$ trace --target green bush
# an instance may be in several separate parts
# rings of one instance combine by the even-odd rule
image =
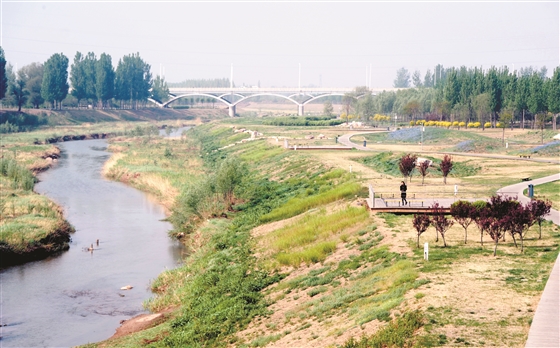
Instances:
[[[414,333],[424,325],[424,315],[419,311],[417,310],[412,312],[408,312],[392,321],[391,323],[371,336],[369,337],[364,336],[358,341],[352,338],[345,342],[343,346],[345,348],[359,348],[382,347],[408,347],[413,345],[414,337]]]
[[[13,159],[0,158],[0,175],[7,177],[11,181],[13,189],[22,189],[28,191],[32,190],[36,181],[35,178],[30,171],[26,168],[20,165]]]
[[[324,117],[312,117],[309,116],[305,117],[279,117],[271,118],[267,119],[262,122],[264,125],[285,126],[335,126],[344,123],[345,121],[341,119],[334,119],[331,117],[326,116]]]

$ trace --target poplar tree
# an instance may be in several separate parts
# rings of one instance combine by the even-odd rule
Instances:
[[[169,89],[165,80],[165,79],[158,75],[154,80],[153,83],[152,92],[151,97],[156,100],[160,102],[166,102],[169,98]]]
[[[85,86],[86,98],[92,101],[95,106],[97,98],[96,89],[96,66],[97,58],[93,52],[89,52],[84,58],[83,63],[83,72],[85,76]]]
[[[553,129],[556,130],[556,119],[560,113],[560,67],[556,67],[551,78],[548,83],[548,98],[547,102],[549,111],[554,114],[553,119]]]
[[[75,97],[79,106],[82,99],[86,98],[87,93],[86,88],[86,77],[83,66],[84,56],[80,52],[76,52],[73,63],[70,68],[70,80],[72,88],[71,95]]]
[[[515,106],[517,110],[521,111],[522,115],[521,122],[521,128],[524,129],[525,123],[525,113],[528,109],[529,89],[529,77],[523,75],[518,79],[515,94]]]
[[[488,72],[486,76],[486,92],[489,96],[490,108],[492,117],[491,121],[494,126],[495,122],[497,113],[501,110],[502,106],[502,90],[501,88],[497,70],[495,67],[491,67]]]
[[[25,88],[27,79],[24,71],[22,67],[17,73],[16,81],[10,86],[10,91],[16,104],[18,108],[18,112],[21,112],[21,107],[26,103],[29,92]]]
[[[527,103],[529,112],[533,115],[533,129],[536,125],[536,115],[546,110],[545,99],[544,86],[544,82],[539,73],[535,71],[531,76],[529,80],[529,93]]]
[[[45,102],[41,95],[41,87],[43,75],[43,64],[34,62],[22,68],[25,73],[27,81],[26,82],[26,88],[29,93],[27,102],[31,107],[35,108],[39,108],[41,104]]]
[[[393,83],[393,87],[398,88],[406,88],[410,87],[410,74],[407,69],[406,70],[403,66],[401,69],[397,70],[397,74],[396,78]]]
[[[96,89],[96,96],[102,108],[107,106],[109,101],[114,97],[115,91],[115,72],[113,68],[110,55],[102,53],[97,61],[95,66],[96,84],[95,91]]]
[[[123,102],[128,100],[130,107],[138,109],[139,102],[146,101],[150,94],[150,90],[152,86],[152,82],[150,70],[150,65],[146,63],[140,58],[139,53],[124,56],[118,63],[116,71],[115,90],[116,98]]]
[[[4,98],[6,94],[8,87],[8,82],[6,70],[6,61],[3,49],[0,46],[0,100]]]
[[[444,90],[444,99],[448,102],[451,109],[459,102],[460,90],[461,87],[459,83],[458,78],[457,72],[455,68],[452,68],[447,75]]]
[[[69,87],[67,80],[68,80],[68,58],[61,53],[55,53],[44,63],[44,71],[42,83],[41,94],[44,99],[51,104],[54,109],[57,105],[61,109],[61,101],[67,96]]]

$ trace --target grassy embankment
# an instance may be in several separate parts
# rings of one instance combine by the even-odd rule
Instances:
[[[363,167],[357,176],[340,169],[330,169],[330,156],[347,156],[284,151],[271,141],[262,140],[214,151],[243,137],[219,126],[206,126],[192,132],[188,140],[154,144],[138,140],[123,146],[125,151],[112,170],[127,172],[127,178],[148,172],[146,166],[156,159],[161,166],[152,166],[153,176],[166,167],[169,184],[182,193],[172,211],[199,219],[198,230],[187,224],[177,227],[186,233],[194,251],[183,267],[163,273],[152,285],[158,296],[146,305],[153,311],[175,308],[172,320],[148,330],[123,338],[102,343],[103,346],[171,345],[206,346],[222,345],[249,346],[277,345],[322,346],[341,344],[356,346],[352,338],[366,337],[371,342],[387,336],[422,346],[506,345],[519,347],[524,344],[532,314],[558,251],[559,230],[546,223],[542,240],[532,239],[530,231],[527,251],[523,255],[510,243],[500,244],[498,258],[491,257],[491,247],[479,246],[479,237],[472,230],[467,245],[462,243],[463,229],[455,225],[446,236],[451,247],[444,248],[435,243],[432,230],[421,238],[432,245],[429,263],[422,260],[422,252],[415,249],[415,235],[411,226],[411,217],[386,214],[371,217],[362,210],[344,203],[344,197],[363,194],[357,185],[360,177],[394,183],[398,178]],[[193,187],[219,171],[221,160],[233,156],[247,164],[246,178],[237,191],[233,211],[221,202],[222,215],[229,218],[213,219],[220,207],[204,207],[195,214],[188,198],[195,197]],[[472,179],[485,182],[484,192],[496,191],[505,181],[492,168],[495,163],[488,161],[464,166]],[[389,334],[396,324],[380,330],[393,317],[403,319],[412,330]],[[543,164],[530,168],[530,175],[537,176],[551,170]],[[185,178],[172,177],[176,171],[184,173]],[[184,216],[174,221],[185,223]]]
[[[548,183],[534,186],[534,199],[549,200],[552,204],[552,208],[560,211],[560,181],[556,181]],[[527,188],[524,192],[525,195],[527,195]]]
[[[1,267],[4,267],[32,260],[43,258],[51,254],[67,249],[73,227],[63,218],[62,209],[46,198],[33,192],[33,188],[36,181],[33,173],[43,170],[49,166],[53,159],[58,157],[58,149],[51,145],[30,145],[22,143],[15,143],[3,138],[2,153],[0,160],[0,239]]]
[[[21,113],[11,110],[0,110],[0,133],[27,132],[32,130],[43,129],[47,127],[72,126],[80,126],[84,125],[106,123],[104,127],[111,124],[129,122],[158,122],[175,121],[179,120],[183,122],[194,123],[206,122],[212,119],[218,118],[227,117],[227,112],[222,109],[207,110],[185,109],[176,110],[167,108],[163,109],[155,107],[136,110],[88,109],[49,110],[43,109],[24,109]]]

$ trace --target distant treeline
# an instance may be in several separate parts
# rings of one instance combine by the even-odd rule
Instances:
[[[48,107],[61,110],[62,106],[136,109],[146,104],[149,98],[161,101],[166,101],[168,97],[168,90],[166,82],[159,76],[152,80],[151,67],[142,59],[138,53],[127,55],[119,59],[116,68],[112,65],[112,59],[110,55],[103,53],[98,57],[92,52],[85,54],[77,52],[71,65],[68,58],[62,53],[53,54],[45,63],[35,62],[14,71],[13,65],[7,64],[4,52],[0,46],[0,99],[4,106],[15,107],[20,111],[22,107],[33,108]]]
[[[406,88],[396,91],[385,91],[372,97],[362,90],[366,87],[357,88],[354,93],[349,93],[343,98],[344,110],[363,120],[370,120],[375,113],[399,115],[407,121],[423,119],[427,120],[475,122],[497,124],[498,122],[509,125],[517,123],[523,127],[528,120],[533,127],[542,126],[546,123],[555,120],[560,113],[560,67],[555,68],[551,78],[547,77],[547,68],[538,69],[530,67],[512,71],[505,67],[492,67],[486,71],[481,68],[453,67],[448,68],[438,65],[435,74],[427,72],[424,82],[419,81],[419,71],[414,74],[413,81],[416,88]],[[394,86],[408,86],[410,76],[404,67],[398,71]]]
[[[214,79],[188,79],[184,81],[177,83],[168,83],[168,87],[174,87],[181,88],[179,87],[190,88],[194,88],[199,87],[204,88],[208,87],[225,88],[230,88],[230,80],[227,78],[216,78]],[[235,82],[232,86],[235,87]]]
[[[307,116],[305,117],[282,117],[268,118],[262,122],[264,125],[285,126],[333,126],[341,124],[345,122],[344,120],[340,119],[335,119],[326,116],[324,117]]]

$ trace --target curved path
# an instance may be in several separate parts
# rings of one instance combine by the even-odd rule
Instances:
[[[530,328],[528,339],[526,343],[526,347],[560,347],[560,336],[559,332],[560,328],[560,256],[556,261],[541,297]],[[519,201],[525,204],[531,200],[523,194],[523,190],[526,189],[528,184],[536,185],[554,181],[560,180],[560,174],[555,174],[550,176],[508,186],[498,190],[498,193],[513,193],[517,195]],[[549,214],[545,218],[560,226],[560,212],[552,208]]]
[[[549,347],[560,347],[560,255],[556,261],[541,297],[530,328],[528,339],[526,343],[526,347],[536,348]],[[504,187],[496,192],[500,193],[517,196],[519,201],[525,204],[531,200],[523,194],[523,190],[527,188],[529,184],[537,185],[549,182],[560,180],[560,173],[549,176]],[[422,151],[426,153],[442,153],[466,156],[519,160],[537,162],[560,164],[560,161],[541,159],[518,158],[514,156],[486,154],[479,154],[447,152]],[[376,151],[373,149],[364,147],[354,143],[349,139],[353,136],[376,133],[379,132],[359,132],[342,135],[339,139],[339,143],[365,151]],[[557,225],[560,225],[560,213],[552,208],[549,214],[544,218],[551,221]]]

